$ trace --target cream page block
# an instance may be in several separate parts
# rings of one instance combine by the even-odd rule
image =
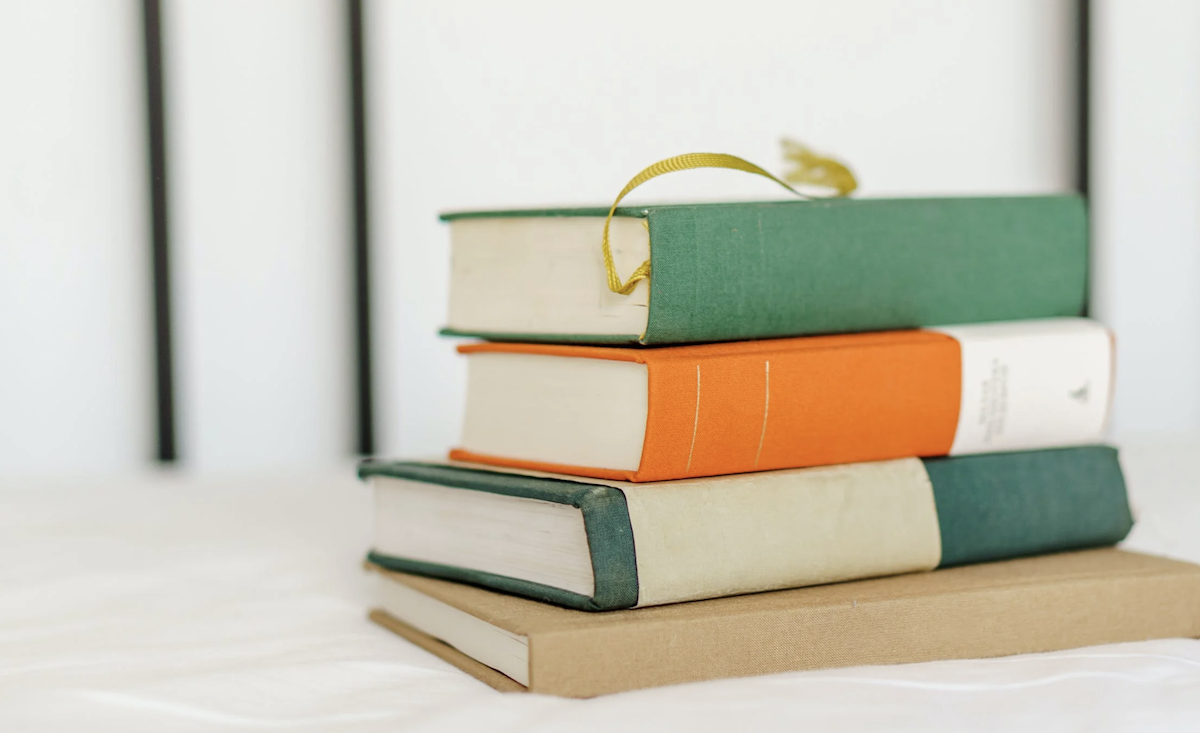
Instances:
[[[648,410],[648,370],[645,364],[613,360],[577,358],[538,354],[481,352],[468,355],[467,406],[460,446],[476,453],[511,457],[523,460],[634,471],[640,465]]]
[[[594,575],[582,511],[577,507],[480,491],[470,491],[403,479],[375,476],[370,479],[375,501],[373,550],[385,555],[465,568],[476,571],[507,576],[559,588],[590,597],[595,593]],[[536,535],[513,532],[513,527],[526,526],[538,527]]]
[[[648,320],[649,286],[641,283],[629,296],[609,291],[601,246],[605,217],[531,217],[522,217],[454,220],[451,224],[452,254],[448,325],[456,330],[481,332],[639,335],[645,332]],[[615,216],[611,223],[610,240],[615,265],[624,278],[649,258],[650,242],[645,219]]]

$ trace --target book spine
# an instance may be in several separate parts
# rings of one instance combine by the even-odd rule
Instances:
[[[678,354],[695,354],[692,358],[650,358],[648,418],[642,457],[635,481],[657,481],[690,477],[945,454],[951,449],[959,409],[961,373],[958,342],[946,335],[913,331],[882,341],[854,336],[831,341],[828,348],[708,355],[698,350],[679,350]]]
[[[842,602],[815,606],[764,602],[757,606],[735,600],[706,602],[726,604],[727,612],[703,611],[715,606],[701,606],[691,613],[676,613],[659,622],[628,623],[529,635],[530,692],[585,698],[627,690],[704,680],[824,668],[996,657],[1157,638],[1200,636],[1200,574],[1181,562],[1178,571],[1119,569],[1139,561],[1139,556],[1112,550],[1096,550],[1049,558],[1042,557],[847,584],[824,595],[844,594]],[[1085,566],[1093,566],[1032,582],[1021,575],[1046,565]],[[813,589],[785,592],[798,599]],[[971,577],[977,582],[959,584],[952,579]]]
[[[1133,526],[1116,449],[1104,446],[1084,447],[919,460],[907,459],[652,484],[627,485],[624,489],[636,550],[639,607],[896,574],[944,566],[1111,545],[1121,541]]]
[[[904,200],[822,201],[809,205],[747,204],[649,209],[652,269],[649,321],[642,342],[656,345],[741,340],[810,334],[888,330],[925,326],[1083,315],[1088,259],[1085,204],[1076,196],[1055,197]]]
[[[655,352],[645,359],[649,369],[649,402],[642,458],[634,482],[892,459],[1042,448],[1096,443],[1102,435],[1108,410],[1113,355],[1111,336],[1103,326],[1085,319],[1047,319],[1038,321],[965,326],[894,334],[894,338],[843,337],[826,348],[708,354],[696,348]]]
[[[639,606],[650,606],[934,569],[940,560],[939,522],[930,479],[918,458],[848,465],[625,486],[624,491],[636,549]]]
[[[1035,321],[959,326],[934,329],[957,340],[961,355],[961,401],[954,441],[949,452],[954,455],[1015,450],[1091,442],[1100,438],[1106,423],[1111,395],[1114,354],[1112,334],[1103,326],[1087,319],[1048,319]]]
[[[1116,544],[1126,537],[1133,525],[1124,479],[1115,448],[1104,446],[1084,446],[1072,448],[978,455],[924,460],[937,508],[941,550],[940,567]]]

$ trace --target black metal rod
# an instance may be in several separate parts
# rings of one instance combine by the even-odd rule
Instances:
[[[1076,95],[1076,188],[1085,198],[1089,195],[1091,132],[1091,0],[1078,0],[1076,16],[1076,84],[1077,88]]]
[[[1075,188],[1086,199],[1089,225],[1094,221],[1090,196],[1091,154],[1091,103],[1092,65],[1091,61],[1092,17],[1090,0],[1076,0],[1076,50],[1075,73],[1076,95],[1075,134],[1076,177]],[[1082,315],[1087,317],[1091,312],[1091,298],[1093,291],[1091,265],[1086,283],[1086,293]],[[1092,251],[1089,245],[1089,258]]]
[[[151,219],[151,246],[153,291],[157,446],[156,457],[160,462],[174,462],[177,458],[175,420],[173,357],[171,334],[171,310],[167,178],[162,48],[161,9],[159,0],[143,0],[143,14],[148,130]]]
[[[353,249],[356,383],[357,452],[364,455],[373,454],[375,445],[374,422],[369,254],[368,177],[364,58],[364,37],[363,8],[361,0],[347,0],[349,35],[350,96],[352,129],[354,238]]]

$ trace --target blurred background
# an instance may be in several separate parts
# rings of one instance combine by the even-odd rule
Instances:
[[[1118,441],[1165,440],[1200,432],[1200,4],[1181,0],[849,0],[745,0],[735,3],[612,0],[601,5],[527,0],[0,0],[0,476],[131,474],[163,462],[196,473],[318,470],[345,465],[358,452],[410,457],[440,453],[457,437],[463,382],[451,342],[435,336],[445,309],[449,239],[435,216],[446,209],[563,203],[607,204],[633,174],[658,159],[692,150],[734,153],[778,171],[778,138],[789,135],[851,163],[866,196],[1084,192],[1091,200],[1093,232],[1092,314],[1117,329],[1120,373],[1111,435]],[[771,183],[726,172],[701,171],[658,180],[636,194],[641,201],[777,197]]]

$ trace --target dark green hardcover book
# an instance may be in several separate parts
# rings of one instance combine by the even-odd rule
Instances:
[[[376,528],[369,561],[384,568],[465,582],[573,608],[596,611],[655,605],[920,571],[955,565],[1116,544],[1133,526],[1116,449],[1103,446],[1081,447],[932,459],[909,459],[637,484],[453,464],[365,461],[358,472],[375,486]]]
[[[442,217],[450,226],[453,253],[447,333],[502,340],[664,344],[722,341],[1083,315],[1087,288],[1088,244],[1085,204],[1079,196],[1059,196],[919,199],[855,199],[619,207],[610,237],[618,272],[623,279],[648,258],[651,274],[627,296],[609,291],[600,246],[606,208],[449,213]]]

